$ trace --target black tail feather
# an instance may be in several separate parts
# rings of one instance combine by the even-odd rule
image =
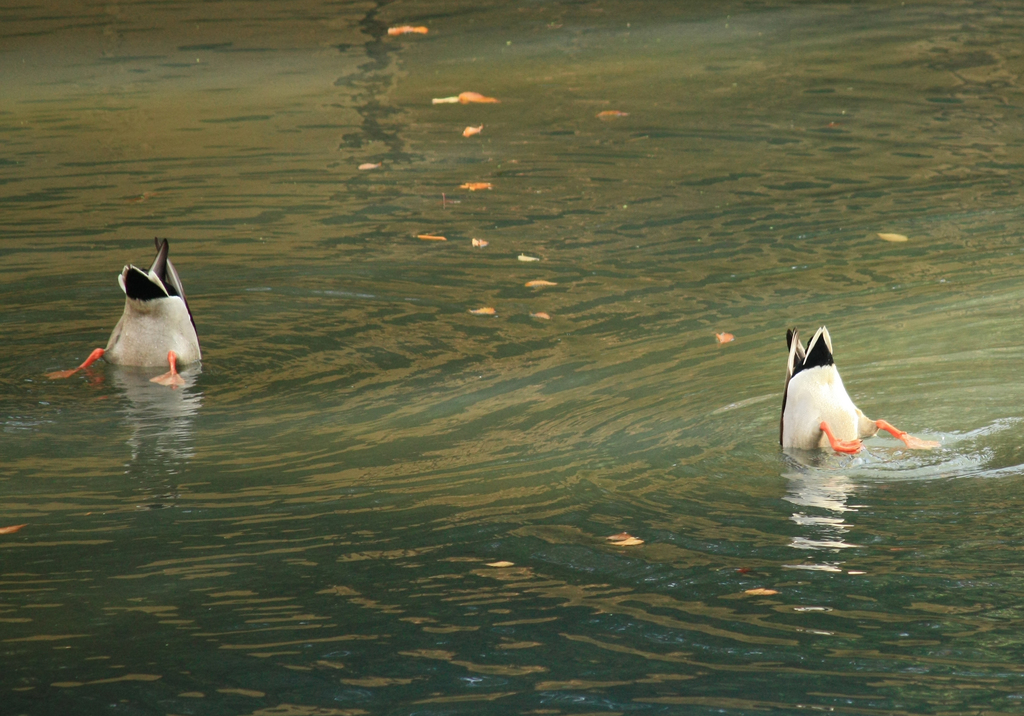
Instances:
[[[144,301],[167,297],[167,293],[162,286],[158,285],[151,280],[148,274],[137,267],[130,265],[124,276],[124,287],[126,295],[132,299]]]
[[[834,361],[833,355],[826,336],[826,327],[820,327],[808,346],[806,356],[803,362],[803,369],[833,365]]]

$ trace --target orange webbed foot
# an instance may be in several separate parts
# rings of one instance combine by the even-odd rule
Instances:
[[[820,424],[820,428],[826,435],[833,450],[840,453],[853,454],[859,452],[862,446],[861,441],[857,439],[851,440],[840,440],[835,437],[832,431],[826,422],[822,421]]]
[[[941,443],[934,441],[930,441],[922,440],[910,435],[904,431],[899,430],[884,420],[878,420],[874,422],[879,429],[887,431],[895,437],[903,441],[908,448],[922,450],[933,449],[939,447]]]
[[[151,379],[152,382],[167,386],[173,389],[183,386],[185,382],[178,373],[176,365],[177,361],[177,357],[174,351],[168,351],[168,359],[170,370],[166,373]]]
[[[79,371],[89,367],[93,363],[104,355],[105,350],[101,348],[96,348],[83,363],[76,368],[72,369],[51,372],[46,374],[47,379],[62,379],[70,377]]]

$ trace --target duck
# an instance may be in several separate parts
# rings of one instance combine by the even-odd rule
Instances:
[[[96,348],[84,362],[74,369],[47,374],[50,379],[66,378],[88,367],[101,358],[112,364],[145,367],[168,365],[170,370],[150,381],[176,389],[185,383],[178,372],[178,365],[186,365],[201,360],[201,351],[194,319],[178,274],[169,257],[169,243],[166,239],[154,238],[157,254],[148,272],[132,264],[125,265],[118,277],[118,283],[126,297],[122,316],[111,333],[106,348]]]
[[[938,442],[921,440],[893,426],[885,420],[871,420],[854,403],[847,392],[834,361],[831,337],[826,327],[822,326],[815,333],[805,348],[800,341],[797,327],[787,330],[788,357],[780,422],[780,444],[784,449],[793,448],[808,450],[829,447],[839,453],[854,454],[862,450],[861,440],[884,430],[902,441],[911,449],[931,449],[939,446]]]

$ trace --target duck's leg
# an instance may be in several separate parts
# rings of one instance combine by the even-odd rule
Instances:
[[[922,440],[910,435],[904,431],[899,430],[884,420],[877,420],[875,423],[879,429],[887,431],[895,437],[903,441],[909,449],[932,449],[940,446],[940,442]]]
[[[822,421],[820,424],[820,428],[826,435],[833,450],[837,452],[853,454],[859,452],[862,446],[860,440],[838,440],[834,435],[832,431],[826,422]]]
[[[60,379],[69,377],[79,371],[89,367],[93,363],[104,355],[105,350],[97,347],[81,365],[74,369],[52,372],[45,375],[49,379]]]
[[[176,368],[177,357],[174,351],[168,351],[168,359],[170,370],[166,373],[151,379],[152,382],[167,386],[173,389],[183,385],[185,380],[181,378]]]

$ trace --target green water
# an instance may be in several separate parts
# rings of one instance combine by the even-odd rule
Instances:
[[[1012,3],[401,2],[22,4],[0,9],[0,526],[27,525],[0,538],[0,711],[13,714],[157,714],[315,716],[370,714],[1024,713],[1024,461],[1021,363],[1024,8]],[[177,392],[150,383],[151,371],[100,364],[64,382],[45,379],[104,345],[124,303],[115,278],[125,262],[149,265],[153,235],[166,236],[194,312],[205,359]],[[859,456],[784,455],[777,446],[787,327],[828,324],[846,387],[864,412],[943,445],[924,454],[876,437]],[[467,90],[501,99],[495,104],[431,104]],[[386,36],[389,25],[428,25],[429,35]],[[604,538],[626,530],[644,544],[617,548]]]

